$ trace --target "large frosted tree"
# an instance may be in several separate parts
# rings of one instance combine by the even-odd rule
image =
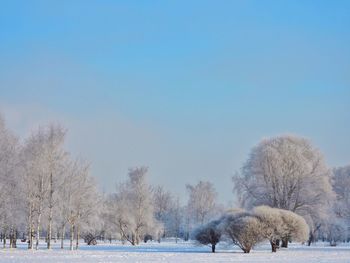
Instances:
[[[264,205],[289,210],[297,213],[307,218],[311,228],[316,228],[319,223],[327,216],[327,210],[334,197],[330,181],[332,172],[327,166],[321,152],[312,145],[307,139],[294,136],[280,136],[262,140],[257,146],[253,148],[249,156],[240,173],[233,176],[234,188],[242,205],[247,208],[251,208],[255,206]]]

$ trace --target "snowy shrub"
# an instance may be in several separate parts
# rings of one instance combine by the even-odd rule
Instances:
[[[204,245],[209,245],[210,243],[212,250],[212,252],[215,253],[215,249],[216,245],[220,240],[222,232],[221,233],[221,228],[218,227],[220,223],[220,220],[215,220],[210,222],[203,226],[199,227],[194,231],[193,235],[195,239],[196,240],[200,243]]]
[[[260,219],[262,226],[262,231],[261,233],[264,238],[268,239],[271,245],[272,252],[276,252],[277,246],[278,248],[277,241],[278,240],[282,238],[285,231],[284,221],[283,221],[281,216],[280,209],[272,208],[268,206],[260,206],[253,209],[253,214]]]
[[[242,213],[229,214],[223,217],[222,220],[221,226],[224,232],[233,242],[235,244],[241,248],[245,253],[249,253],[252,248],[258,243],[264,240],[264,237],[262,231],[262,227],[261,221],[257,217],[245,212],[240,212]]]
[[[262,226],[262,233],[263,237],[269,240],[272,248],[272,252],[276,252],[277,244],[277,240],[281,239],[283,244],[281,245],[287,246],[289,240],[304,242],[308,239],[309,232],[309,228],[305,220],[300,216],[290,211],[285,210],[281,209],[273,208],[266,206],[260,206],[253,209],[253,214],[260,219]]]
[[[304,242],[308,240],[309,234],[309,227],[306,222],[304,218],[290,211],[279,209],[280,214],[283,221],[283,232],[281,237],[282,239],[282,247],[287,247],[288,245],[288,241],[292,241],[291,240],[300,242]]]

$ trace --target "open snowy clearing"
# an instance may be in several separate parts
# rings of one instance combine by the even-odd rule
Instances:
[[[176,244],[173,242],[163,242],[161,243],[152,242],[135,247],[129,245],[113,244],[100,244],[96,246],[90,246],[82,245],[79,251],[60,250],[57,242],[51,252],[43,248],[37,251],[27,251],[24,243],[20,244],[18,249],[0,249],[0,262],[82,262],[86,263],[91,262],[306,262],[310,263],[317,262],[346,262],[350,262],[350,246],[340,244],[338,247],[330,247],[326,244],[319,243],[315,246],[308,247],[296,244],[291,244],[289,249],[281,249],[276,253],[271,253],[268,245],[262,245],[258,247],[249,254],[245,254],[235,247],[222,244],[218,246],[218,250],[216,254],[210,253],[210,247],[200,246],[190,242],[185,242]]]

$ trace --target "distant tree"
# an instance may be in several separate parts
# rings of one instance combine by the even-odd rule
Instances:
[[[247,208],[251,208],[255,206],[266,205],[273,207],[292,211],[300,215],[310,218],[309,223],[315,227],[327,216],[327,208],[334,197],[334,194],[330,182],[331,176],[331,172],[325,163],[324,159],[319,150],[315,149],[307,139],[293,136],[280,136],[261,141],[257,146],[253,148],[247,161],[243,167],[241,174],[234,175],[233,180],[235,184],[234,188],[238,195],[243,206]],[[283,245],[288,244],[284,241]]]
[[[45,145],[46,141],[44,128],[40,127],[37,131],[34,131],[26,141],[23,154],[24,154],[25,166],[24,170],[25,172],[25,190],[27,194],[28,224],[29,248],[33,248],[33,242],[32,238],[35,232],[36,241],[35,248],[38,249],[39,245],[43,212],[45,208],[44,205],[47,197],[49,181],[48,170],[48,164],[45,159]]]
[[[62,126],[50,124],[45,131],[45,141],[44,152],[48,170],[47,175],[49,179],[48,186],[48,216],[47,239],[47,248],[50,249],[51,247],[52,231],[52,226],[54,211],[56,205],[58,201],[57,196],[59,187],[62,182],[63,174],[65,166],[64,162],[66,161],[67,153],[64,151],[63,146],[65,139],[66,131]]]
[[[177,197],[174,202],[174,204],[172,208],[171,209],[170,214],[169,221],[171,232],[175,238],[175,242],[177,243],[180,235],[180,230],[181,226],[183,223],[183,215],[184,209],[181,205],[180,202],[179,197]]]
[[[6,245],[6,239],[10,238],[10,247],[16,247],[16,242],[17,238],[16,236],[17,230],[24,224],[24,216],[22,213],[24,200],[22,179],[20,181],[21,169],[20,171],[21,165],[19,156],[20,150],[20,145],[17,137],[9,130],[7,128],[1,114],[0,117],[0,190],[0,230],[4,248]]]
[[[144,236],[144,235],[149,234],[158,235],[160,227],[160,225],[154,217],[154,209],[152,199],[152,193],[151,188],[147,182],[146,175],[148,168],[146,167],[138,167],[136,168],[129,169],[128,178],[126,182],[119,185],[116,193],[113,198],[114,200],[114,206],[113,210],[114,216],[114,223],[117,227],[119,233],[122,240],[126,240],[133,245],[137,245]]]
[[[160,222],[161,222],[164,227],[162,231],[161,235],[165,236],[166,235],[166,231],[169,230],[169,224],[171,214],[171,210],[174,205],[173,197],[169,191],[164,190],[164,187],[160,186],[157,186],[152,188],[153,195],[153,199],[154,215],[156,220]],[[160,237],[157,238],[160,240]]]
[[[217,195],[214,187],[212,183],[208,182],[200,181],[199,183],[193,186],[188,184],[186,187],[188,191],[189,195],[188,205],[188,212],[193,220],[195,225],[197,224],[202,225],[209,221],[210,217],[214,215],[213,213],[215,210]]]
[[[350,165],[347,166],[335,168],[333,171],[334,176],[332,181],[333,183],[333,188],[336,194],[336,200],[333,206],[333,211],[335,219],[333,217],[332,221],[341,221],[343,226],[346,229],[350,229]],[[348,232],[348,236],[345,238],[350,238],[350,231],[343,231]]]

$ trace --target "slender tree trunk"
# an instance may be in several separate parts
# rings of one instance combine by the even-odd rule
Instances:
[[[132,234],[131,241],[131,243],[134,247],[135,245],[135,234]]]
[[[65,231],[65,225],[62,225],[61,232],[62,230],[61,235],[61,249],[64,249],[64,245]]]
[[[33,230],[32,225],[32,204],[30,204],[29,212],[28,217],[28,249],[32,249],[33,247],[32,230]]]
[[[39,248],[40,235],[40,231],[41,215],[41,211],[39,212],[38,213],[37,225],[36,234],[36,244],[35,249],[38,250]]]
[[[78,250],[79,244],[80,232],[79,234],[80,228],[79,230],[79,225],[77,225],[76,230],[76,250]]]
[[[50,249],[51,249],[52,230],[52,226],[53,208],[53,176],[51,171],[50,176],[50,183],[49,200],[49,209],[48,226],[47,244],[47,248]]]
[[[212,244],[212,253],[215,253],[215,249],[216,245],[214,244]]]
[[[41,196],[40,196],[39,200],[38,215],[37,222],[36,245],[36,249],[37,251],[39,247],[40,235],[40,227],[42,211],[42,207],[44,186],[44,179],[42,176],[41,178],[39,192]]]
[[[74,224],[71,224],[70,227],[70,250],[73,250],[73,245],[74,235],[74,231],[75,227]]]

